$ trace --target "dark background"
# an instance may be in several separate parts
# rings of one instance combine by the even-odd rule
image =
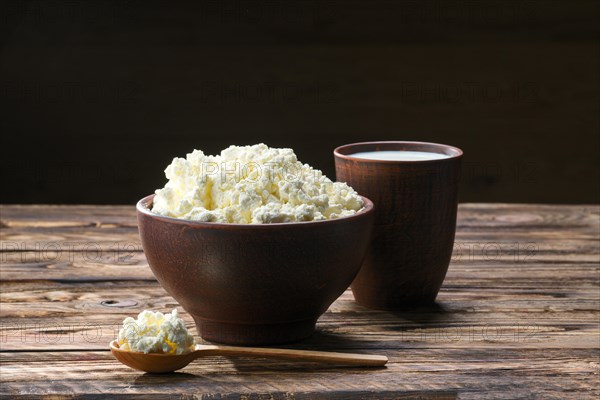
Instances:
[[[0,128],[2,133],[1,194],[2,203],[131,203],[165,184],[163,170],[174,156],[183,156],[196,147],[211,155],[232,144],[265,144],[294,148],[300,159],[334,177],[332,148],[345,143],[372,140],[422,140],[456,145],[465,151],[461,201],[502,202],[592,203],[600,202],[599,5],[599,1],[290,1],[118,2],[73,1],[10,1],[0,3]]]

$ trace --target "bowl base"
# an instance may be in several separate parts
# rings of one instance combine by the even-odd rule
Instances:
[[[281,344],[293,342],[310,337],[315,332],[316,319],[312,319],[287,323],[275,324],[245,324],[225,323],[206,320],[199,318],[194,318],[200,336],[205,340],[220,343],[234,345],[268,345]]]

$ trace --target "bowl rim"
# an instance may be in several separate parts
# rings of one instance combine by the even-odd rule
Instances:
[[[365,142],[348,143],[337,147],[333,150],[334,158],[337,158],[356,162],[390,164],[408,165],[412,164],[435,163],[441,163],[453,161],[462,158],[465,153],[459,148],[454,146],[433,142],[411,141],[367,141]],[[373,159],[354,157],[350,154],[346,154],[342,151],[355,147],[377,146],[396,145],[421,146],[428,146],[437,148],[440,150],[447,150],[453,154],[443,153],[438,153],[448,155],[448,157],[437,159],[413,160],[383,160]]]
[[[147,206],[153,201],[155,194],[151,194],[144,197],[136,203],[136,211],[140,214],[169,223],[175,223],[200,227],[205,228],[230,228],[253,229],[273,229],[292,226],[296,227],[303,226],[312,226],[320,224],[330,224],[343,223],[353,219],[359,219],[372,214],[375,206],[373,202],[365,196],[359,195],[363,200],[365,204],[363,209],[354,214],[333,219],[319,220],[275,223],[253,224],[224,223],[220,222],[204,222],[188,220],[160,215],[152,212]]]

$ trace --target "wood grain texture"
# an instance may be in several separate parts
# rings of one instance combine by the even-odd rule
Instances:
[[[141,374],[118,363],[108,352],[108,344],[115,336],[124,317],[148,308],[167,311],[178,305],[155,281],[140,248],[119,248],[118,244],[139,243],[133,206],[1,206],[0,299],[0,395],[10,398],[97,398],[156,399],[160,398],[345,399],[438,399],[523,398],[592,399],[600,396],[600,207],[596,205],[571,206],[507,204],[463,204],[459,206],[458,229],[452,262],[436,305],[397,313],[369,310],[356,304],[347,290],[319,320],[315,336],[286,348],[386,355],[390,360],[386,369],[373,369],[328,367],[314,364],[232,357],[209,357],[196,361],[178,373],[161,376]],[[100,244],[100,254],[84,246],[63,247],[71,241]],[[192,318],[182,311],[183,320],[193,328]],[[57,248],[38,247],[53,244],[64,246]],[[25,242],[23,250],[12,246]]]

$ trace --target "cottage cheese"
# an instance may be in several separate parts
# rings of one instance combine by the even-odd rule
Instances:
[[[158,353],[181,354],[194,350],[195,343],[193,337],[188,331],[183,321],[179,316],[176,309],[169,314],[164,314],[145,310],[138,315],[137,320],[129,317],[123,321],[123,325],[118,334],[118,342],[121,349],[129,351],[148,353]]]
[[[161,215],[195,221],[224,223],[255,224],[324,220],[337,218],[354,214],[364,208],[363,200],[349,185],[339,182],[333,182],[320,171],[298,161],[293,149],[283,148],[270,148],[263,143],[251,146],[231,146],[216,156],[205,155],[201,150],[195,150],[185,158],[175,158],[165,171],[168,181],[164,188],[156,190],[152,211]]]

